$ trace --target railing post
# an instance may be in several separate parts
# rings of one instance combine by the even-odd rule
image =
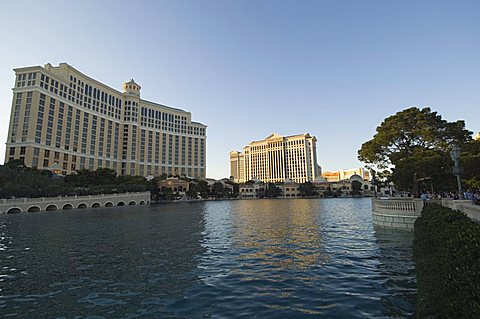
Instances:
[[[419,216],[423,208],[424,204],[422,199],[414,198],[413,201],[414,201],[415,209],[415,214],[416,212]]]

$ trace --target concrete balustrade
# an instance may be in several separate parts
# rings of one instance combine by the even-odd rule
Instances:
[[[373,220],[374,224],[381,226],[400,229],[413,229],[414,221],[418,218],[423,207],[423,203],[421,199],[406,198],[384,199],[372,198],[372,202]]]
[[[480,206],[471,204],[471,201],[467,201],[463,200],[464,201],[454,201],[453,205],[453,209],[456,209],[464,213],[471,219],[475,221],[480,222]]]
[[[96,195],[78,196],[53,197],[31,198],[9,199],[0,199],[0,213],[14,213],[29,212],[52,211],[61,210],[80,209],[104,207],[122,206],[131,205],[142,205],[150,203],[150,192],[137,192],[133,193],[105,194]]]
[[[473,220],[480,221],[480,206],[473,205],[471,201],[465,200],[454,200],[450,199],[432,200],[424,201],[418,198],[372,198],[372,206],[373,222],[375,225],[399,229],[406,229],[413,230],[415,221],[421,214],[424,205],[429,205],[435,203],[449,208],[458,210],[464,213]]]

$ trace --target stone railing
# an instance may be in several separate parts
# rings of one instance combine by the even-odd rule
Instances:
[[[475,221],[480,222],[480,206],[478,205],[474,205],[469,201],[459,201],[459,203],[454,203],[454,205],[453,209],[456,209],[464,213],[471,219]]]
[[[150,203],[150,192],[133,192],[131,193],[122,193],[106,194],[79,196],[64,196],[52,197],[30,198],[6,199],[0,199],[0,213],[9,213],[30,212],[47,211],[89,208],[136,205],[141,205]]]
[[[397,214],[418,215],[423,207],[423,203],[421,199],[404,198],[386,199],[382,199],[372,198],[372,210],[376,212],[391,213]]]
[[[424,205],[438,204],[449,208],[458,210],[464,213],[473,220],[480,221],[480,206],[473,205],[469,200],[461,200],[443,199],[423,201],[422,199],[416,198],[372,198],[372,207],[373,221],[375,225],[401,229],[413,229],[414,222],[421,214]]]
[[[414,222],[418,218],[423,207],[423,202],[421,199],[405,198],[388,198],[386,199],[372,198],[373,223],[376,225],[393,228],[402,229],[413,229]]]

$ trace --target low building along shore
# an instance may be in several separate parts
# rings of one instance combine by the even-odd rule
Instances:
[[[346,179],[332,182],[326,181],[320,181],[301,183],[294,182],[288,179],[281,183],[265,183],[259,180],[251,180],[245,183],[239,184],[239,193],[238,198],[243,199],[255,199],[268,197],[267,191],[269,184],[279,189],[275,197],[284,198],[324,197],[340,197],[363,196],[371,197],[375,195],[374,187],[369,181],[365,180],[360,176],[355,174]],[[357,189],[352,185],[357,182]],[[380,191],[378,194],[381,195]]]
[[[342,169],[334,171],[332,171],[322,172],[322,177],[326,179],[327,181],[332,182],[337,182],[339,181],[348,179],[354,175],[357,175],[363,178],[365,180],[370,182],[371,178],[369,171],[364,168],[358,167],[357,168],[347,169]]]

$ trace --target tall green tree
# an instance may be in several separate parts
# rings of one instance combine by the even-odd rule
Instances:
[[[361,148],[358,152],[358,159],[366,163],[374,165],[381,169],[392,169],[391,180],[402,190],[412,190],[418,194],[417,183],[418,179],[429,177],[435,173],[440,172],[437,180],[438,186],[442,185],[441,177],[446,177],[450,169],[451,161],[448,154],[453,144],[463,145],[471,140],[472,132],[466,130],[464,121],[449,122],[427,107],[422,109],[411,107],[387,118],[376,128],[376,133],[372,139],[362,144]],[[450,183],[448,177],[444,182]]]
[[[464,177],[466,186],[470,188],[480,188],[480,141],[472,140],[472,141],[464,145],[462,154],[460,159],[460,163],[464,170]]]
[[[304,197],[317,196],[318,194],[315,189],[314,184],[311,182],[304,182],[306,183],[302,183],[299,187],[299,190],[300,196]]]
[[[353,180],[351,184],[352,190],[352,195],[360,195],[361,193],[362,187],[362,183],[356,180]]]
[[[403,190],[422,191],[428,191],[433,188],[436,191],[448,191],[456,188],[456,180],[451,168],[452,162],[448,154],[439,150],[426,150],[422,152],[418,152],[410,157],[399,159],[392,171],[390,178],[397,188]],[[417,180],[416,185],[411,184]]]
[[[270,198],[275,198],[279,196],[281,196],[282,192],[280,188],[278,187],[273,183],[268,183],[265,192],[265,197]]]
[[[211,195],[218,198],[222,198],[223,196],[223,188],[224,188],[222,183],[220,182],[215,182],[212,187],[211,190]]]
[[[207,182],[203,180],[195,180],[197,190],[202,198],[208,198],[208,195],[209,187]]]

